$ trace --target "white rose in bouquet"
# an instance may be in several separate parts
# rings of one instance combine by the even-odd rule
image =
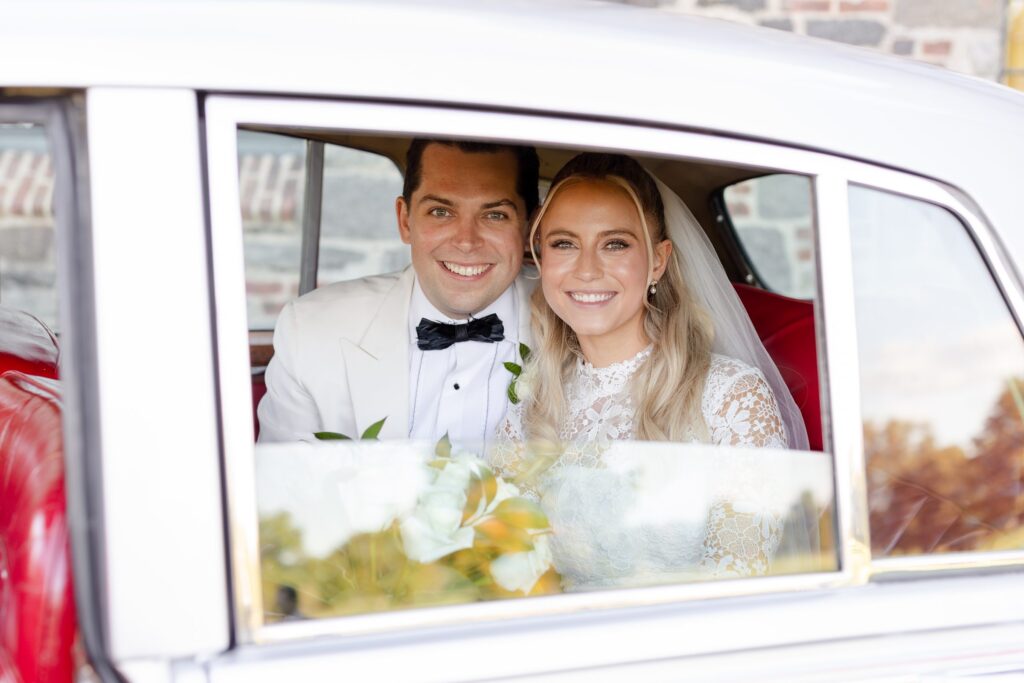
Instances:
[[[474,547],[478,539],[483,539],[478,561],[483,562],[497,585],[506,590],[529,592],[552,565],[546,517],[534,503],[524,500],[517,486],[495,475],[479,457],[466,451],[450,451],[434,462],[435,479],[420,496],[416,507],[400,521],[400,528],[404,550],[408,558],[423,563],[436,561],[458,551]]]
[[[422,563],[431,562],[452,553],[473,546],[474,532],[471,526],[462,527],[467,492],[473,473],[472,463],[463,458],[452,459],[445,464],[434,480],[420,496],[417,506],[401,520],[400,526],[404,550],[409,558]]]

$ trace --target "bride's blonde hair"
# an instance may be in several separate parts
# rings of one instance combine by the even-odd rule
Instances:
[[[631,389],[636,412],[635,435],[640,440],[683,440],[691,428],[699,439],[708,440],[708,430],[701,413],[701,398],[710,363],[713,331],[709,315],[695,302],[683,276],[674,244],[665,271],[656,286],[656,294],[645,296],[644,332],[653,345],[653,352],[632,378]],[[535,347],[521,377],[524,431],[533,454],[549,461],[560,452],[560,429],[568,411],[564,387],[571,377],[576,359],[583,356],[575,333],[549,306],[539,286],[531,297],[532,329]],[[569,183],[587,180],[607,181],[622,187],[633,200],[641,218],[650,271],[654,266],[654,245],[668,238],[662,197],[652,177],[632,158],[619,154],[583,153],[570,160],[558,173],[529,233],[530,250],[541,270],[544,264],[537,257],[535,246],[543,216],[561,190]]]

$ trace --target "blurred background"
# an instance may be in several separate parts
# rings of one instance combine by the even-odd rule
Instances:
[[[743,23],[763,26],[869,48],[922,61],[990,80],[997,80],[1024,90],[1024,0],[605,0],[611,2],[655,8],[660,10],[713,17]]]

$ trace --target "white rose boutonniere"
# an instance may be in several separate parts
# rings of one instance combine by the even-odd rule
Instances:
[[[505,368],[514,376],[510,382],[507,391],[508,398],[512,404],[518,404],[520,400],[529,396],[528,387],[526,387],[522,380],[523,367],[530,357],[531,351],[527,344],[519,343],[519,352],[521,363],[507,362],[504,363]]]

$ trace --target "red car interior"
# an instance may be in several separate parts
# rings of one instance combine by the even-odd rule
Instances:
[[[72,647],[75,636],[75,614],[65,502],[64,471],[60,397],[56,379],[59,354],[55,336],[41,322],[27,314],[0,308],[0,681],[23,683],[67,682],[72,680]]]
[[[823,450],[820,398],[813,302],[791,298],[748,285],[733,284],[766,349],[775,362],[795,401],[802,414],[806,426],[810,448],[818,451]]]

